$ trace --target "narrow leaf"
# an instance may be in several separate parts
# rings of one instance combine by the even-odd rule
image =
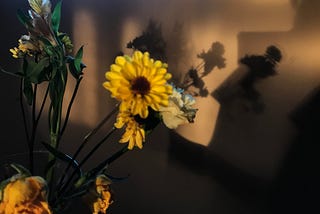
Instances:
[[[0,65],[0,71],[6,74],[11,75],[17,77],[23,77],[23,74],[21,72],[17,72],[15,73],[4,70]]]
[[[63,153],[50,145],[50,144],[42,142],[42,143],[49,152],[57,158],[68,163],[71,163],[73,167],[77,169],[77,172],[80,177],[82,174],[82,172],[77,161],[72,159],[73,158],[68,155]]]
[[[82,70],[87,66],[85,65],[81,62],[80,63],[80,71],[79,73],[77,69],[76,69],[74,60],[76,59],[72,58],[74,57],[68,56],[66,57],[66,61],[68,65],[68,69],[72,75],[75,79],[79,79],[82,74],[83,74]]]
[[[52,14],[52,24],[54,32],[58,32],[60,23],[61,15],[61,7],[62,1],[59,1],[56,5]]]
[[[25,26],[28,27],[32,26],[31,23],[31,18],[28,16],[23,12],[19,9],[17,12],[17,16],[19,21]]]
[[[26,176],[31,176],[31,175],[30,171],[21,165],[17,164],[11,164],[9,165],[19,173],[17,174],[20,174]]]
[[[74,63],[75,68],[78,74],[82,74],[82,69],[85,67],[81,66],[81,65],[83,54],[83,46],[81,46],[77,52],[75,56]]]
[[[24,79],[23,86],[23,93],[27,101],[28,105],[32,105],[33,99],[33,90],[31,82],[27,79]]]

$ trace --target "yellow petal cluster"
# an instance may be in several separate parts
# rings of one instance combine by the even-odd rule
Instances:
[[[148,117],[150,108],[157,112],[164,106],[168,106],[169,101],[169,97],[172,93],[173,89],[167,82],[171,77],[171,74],[167,72],[167,65],[159,60],[155,60],[151,58],[148,52],[135,51],[131,57],[127,56],[119,56],[115,58],[115,63],[110,66],[110,70],[105,73],[106,80],[103,84],[104,87],[111,92],[111,96],[120,101],[120,110],[115,127],[117,128],[121,128],[125,127],[125,132],[119,142],[122,143],[128,143],[128,148],[131,149],[135,146],[142,149],[145,138],[145,132],[142,126],[135,119],[136,115],[144,119]]]
[[[147,107],[151,107],[153,110],[158,111],[160,106],[167,106],[169,97],[172,92],[172,86],[166,83],[171,78],[171,74],[167,73],[166,64],[165,64],[158,60],[155,61],[150,57],[148,52],[143,53],[139,51],[135,51],[132,57],[124,56],[118,56],[115,61],[115,64],[112,64],[109,71],[105,74],[107,81],[103,83],[104,87],[111,92],[111,96],[121,101],[120,109],[129,109],[133,115],[138,115],[142,118],[146,118],[149,112]]]
[[[29,177],[21,178],[14,180],[7,184],[3,190],[3,197],[0,203],[0,214],[22,214],[26,213],[41,214],[51,214],[47,201],[46,182],[44,179],[38,176],[33,176]]]
[[[92,205],[92,209],[93,214],[101,214],[101,213],[105,214],[111,203],[112,204],[113,203],[111,191],[110,193],[110,187],[111,181],[104,175],[98,175],[95,181],[95,186],[94,195],[98,195],[97,196],[96,198],[95,196]]]
[[[138,123],[129,111],[120,111],[117,117],[117,120],[115,124],[115,127],[120,129],[121,128],[125,126],[125,132],[119,142],[122,143],[127,143],[128,141],[128,149],[132,150],[136,145],[138,148],[142,149],[143,146],[143,142],[145,142],[145,131],[142,126]]]
[[[39,44],[36,44],[36,42],[31,40],[30,36],[26,35],[23,35],[18,41],[18,47],[15,47],[9,50],[14,58],[22,58],[26,55],[32,56],[35,53],[39,53],[40,51]]]

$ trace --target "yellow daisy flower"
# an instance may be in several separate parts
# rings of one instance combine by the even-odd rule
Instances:
[[[145,142],[145,131],[142,126],[138,123],[130,112],[131,111],[125,111],[121,112],[121,110],[117,116],[117,120],[115,124],[115,127],[119,129],[125,126],[126,126],[125,132],[119,142],[122,143],[128,143],[128,149],[132,150],[134,146],[136,146],[141,149],[142,149],[143,145],[143,142]]]
[[[156,111],[159,111],[160,106],[167,106],[169,97],[172,92],[172,87],[166,82],[171,78],[171,74],[167,72],[167,65],[158,60],[155,61],[150,57],[148,52],[143,53],[139,51],[134,51],[132,58],[127,56],[118,56],[115,60],[115,64],[112,64],[109,71],[105,74],[107,81],[103,83],[104,87],[111,92],[111,96],[121,101],[120,110],[130,109],[131,112],[134,116],[139,114],[141,118],[146,118],[148,115],[148,107],[150,107]]]

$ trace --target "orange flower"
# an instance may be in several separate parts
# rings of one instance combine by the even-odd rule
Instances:
[[[94,184],[87,194],[84,196],[84,200],[88,203],[92,210],[92,214],[106,214],[106,212],[109,207],[113,202],[112,195],[110,187],[111,181],[108,177],[102,174],[97,176]]]
[[[0,214],[21,214],[25,213],[42,214],[50,214],[52,213],[49,208],[47,200],[46,181],[42,178],[38,176],[31,176],[29,177],[19,177],[16,179],[13,178],[11,182],[7,184],[3,190],[2,195],[2,200],[0,203]]]
[[[107,209],[108,209],[109,205],[113,203],[113,201],[111,197],[112,196],[111,194],[109,184],[110,186],[111,182],[105,175],[99,175],[96,179],[95,184],[96,188],[96,192],[97,192],[99,196],[95,202],[93,204],[93,214],[97,214],[101,213],[105,214]]]

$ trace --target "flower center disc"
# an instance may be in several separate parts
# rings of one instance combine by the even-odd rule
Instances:
[[[136,79],[132,80],[131,89],[134,94],[139,94],[144,95],[148,94],[148,93],[150,90],[150,84],[148,80],[144,77],[137,77]]]

